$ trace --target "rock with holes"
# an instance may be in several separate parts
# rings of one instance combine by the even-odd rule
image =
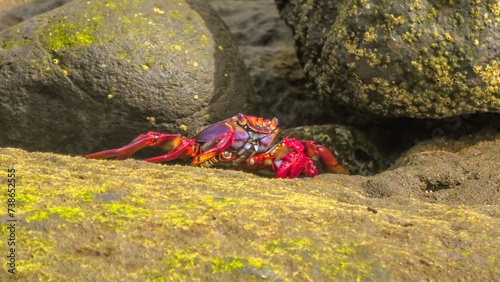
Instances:
[[[455,1],[443,3],[434,1],[327,1],[277,0],[281,15],[294,32],[300,58],[307,76],[313,81],[322,99],[334,106],[341,104],[360,116],[378,116],[429,118],[439,118],[478,112],[500,112],[500,50],[499,46],[500,32],[500,3],[488,1]],[[325,110],[331,110],[329,105]]]
[[[417,144],[402,155],[399,159],[394,162],[390,170],[384,172],[364,180],[362,186],[368,196],[378,198],[387,198],[394,197],[419,199],[434,203],[454,205],[493,205],[500,208],[500,176],[498,175],[496,163],[500,160],[500,133],[494,130],[484,130],[478,133],[456,140],[444,138],[423,141]],[[496,215],[500,218],[500,214]]]
[[[104,148],[115,147],[143,132],[150,130],[192,133],[205,124],[223,119],[241,111],[247,112],[247,99],[253,92],[251,81],[229,31],[211,8],[203,1],[182,0],[178,1],[120,1],[75,0],[57,9],[23,22],[0,33],[0,145],[21,147],[32,150],[48,150],[65,153],[82,154]]]

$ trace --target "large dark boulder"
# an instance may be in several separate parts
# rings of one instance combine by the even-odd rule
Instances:
[[[254,92],[244,65],[225,25],[204,1],[76,1],[23,22],[0,33],[0,145],[20,147],[31,150],[47,150],[65,153],[82,154],[99,149],[122,145],[140,133],[150,130],[192,133],[205,124],[226,118],[241,111],[247,112],[247,100]]]
[[[500,70],[498,40],[500,36],[500,4],[484,1],[453,1],[444,3],[440,1],[324,1],[276,0],[282,16],[294,32],[299,56],[305,72],[321,94],[319,98],[329,104],[323,111],[330,111],[331,106],[342,105],[360,116],[379,116],[425,118],[439,118],[479,112],[500,112]]]

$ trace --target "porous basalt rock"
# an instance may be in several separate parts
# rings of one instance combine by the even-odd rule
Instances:
[[[47,150],[64,153],[83,154],[99,149],[119,146],[141,133],[151,130],[192,134],[202,126],[228,117],[241,111],[249,113],[247,101],[254,92],[248,73],[228,30],[209,5],[202,1],[120,1],[84,1],[76,0],[64,6],[33,18],[3,31],[0,35],[0,129],[0,145],[15,146],[31,150]]]
[[[333,106],[340,103],[356,114],[362,116],[379,115],[393,117],[440,118],[479,112],[500,112],[500,64],[498,42],[500,35],[500,3],[484,1],[453,1],[449,2],[423,1],[332,1],[276,0],[281,15],[294,32],[299,56],[307,76],[313,81],[320,94],[318,98]]]

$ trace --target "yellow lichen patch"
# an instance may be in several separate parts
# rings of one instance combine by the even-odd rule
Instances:
[[[37,235],[35,231],[31,238],[24,235],[28,234],[20,234],[25,243],[23,251],[31,255],[20,258],[21,259],[16,266],[16,270],[19,273],[35,273],[40,272],[40,270],[47,266],[48,262],[46,261],[53,251],[55,245],[57,245],[57,241],[49,238],[44,238],[42,234],[38,234]]]
[[[407,31],[400,37],[409,44],[415,43],[417,41],[417,37],[416,37],[415,33]]]
[[[167,250],[165,258],[164,263],[170,270],[177,270],[188,269],[195,264],[195,261],[200,257],[197,253],[192,250],[188,249],[181,249],[179,250]]]
[[[381,63],[381,60],[377,54],[377,52],[369,52],[369,54],[365,56],[367,60],[367,64],[372,68],[373,68]]]
[[[161,15],[165,13],[165,11],[159,8],[155,8],[157,7],[153,8],[154,13],[157,13]]]
[[[150,122],[151,124],[155,124],[156,122],[156,121],[155,117],[146,117],[146,120]]]
[[[79,208],[75,207],[61,206],[55,206],[48,209],[49,212],[52,213],[59,215],[62,218],[69,222],[73,222],[77,221],[80,217],[84,216],[84,212]]]
[[[404,24],[405,22],[404,18],[401,16],[396,17],[392,14],[387,14],[389,15],[385,15],[386,24],[386,28],[389,30],[393,29],[396,25],[397,26]]]
[[[429,19],[434,19],[437,15],[437,11],[435,7],[431,7],[428,12],[426,16],[428,20]]]
[[[489,62],[491,63],[490,64],[486,64],[483,68],[483,66],[475,66],[474,68],[474,72],[480,76],[484,82],[490,86],[500,86],[500,65],[498,60],[493,60]]]
[[[104,204],[103,207],[106,208],[109,213],[121,216],[130,217],[146,217],[150,215],[150,211],[146,209],[133,206],[133,205],[117,203],[114,203],[110,204]]]
[[[165,220],[167,220],[169,227],[173,228],[177,228],[187,230],[194,224],[201,223],[207,219],[208,219],[208,215],[201,212],[203,207],[197,204],[188,203],[190,204],[178,204],[170,205],[165,215]]]
[[[26,222],[28,223],[32,221],[40,221],[44,220],[49,219],[48,213],[44,211],[36,211],[33,215],[26,217]]]
[[[363,43],[371,43],[375,41],[377,37],[376,33],[375,32],[375,27],[371,27],[368,29],[369,30],[365,32],[363,41],[365,42]]]
[[[444,38],[448,41],[453,43],[454,41],[455,43],[455,39],[447,32],[444,33]]]
[[[356,53],[357,48],[357,44],[356,44],[353,42],[349,40],[344,43],[344,46],[349,54],[351,54],[351,55]]]
[[[216,258],[212,260],[211,264],[212,272],[215,273],[225,273],[223,272],[230,273],[236,269],[240,269],[246,266],[242,261],[242,260],[235,258]]]
[[[306,238],[288,238],[290,239],[277,240],[273,240],[273,241],[266,244],[265,247],[268,253],[266,254],[271,255],[276,254],[282,252],[284,249],[292,251],[299,251],[306,250],[310,247],[312,243],[310,239]]]
[[[183,124],[179,125],[179,130],[183,131],[187,131],[188,127],[186,126],[188,125]]]
[[[39,201],[40,201],[40,198],[34,193],[30,193],[24,194],[18,194],[16,197],[16,199],[18,207],[19,208],[23,211],[27,211],[31,210],[31,207]]]
[[[422,72],[423,71],[423,67],[422,64],[416,61],[412,61],[411,63],[414,68],[419,72]]]
[[[497,0],[496,3],[488,3],[488,7],[492,12],[495,17],[500,17],[500,4]]]
[[[206,44],[210,43],[210,39],[205,35],[203,35],[205,34],[201,35],[201,42],[205,44]]]
[[[418,11],[422,8],[421,3],[421,1],[419,0],[414,0],[413,3],[413,8]]]

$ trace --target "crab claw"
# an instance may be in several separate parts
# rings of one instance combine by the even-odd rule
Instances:
[[[279,163],[276,173],[276,178],[295,178],[302,174],[312,177],[316,176],[319,173],[314,163],[304,152],[304,148],[303,144],[294,138],[285,137],[282,141],[283,146],[291,151],[283,155],[280,158],[281,163]]]
[[[303,152],[299,151],[293,151],[280,157],[281,158],[281,162],[276,172],[276,178],[294,178],[298,177],[301,173],[311,177],[318,175],[318,171],[312,160],[306,156]]]
[[[299,142],[304,146],[304,151],[307,156],[312,158],[315,157],[319,157],[319,160],[329,173],[340,174],[348,174],[348,172],[343,166],[339,164],[337,160],[329,150],[323,146],[316,143],[316,142],[308,140],[303,140]]]
[[[85,158],[90,159],[101,159],[114,158],[117,160],[123,160],[128,158],[132,155],[137,151],[145,147],[159,147],[165,150],[172,150],[172,148],[178,147],[181,142],[183,137],[178,134],[164,134],[156,132],[149,132],[146,134],[142,134],[135,138],[131,143],[119,148],[102,151],[86,155]]]

